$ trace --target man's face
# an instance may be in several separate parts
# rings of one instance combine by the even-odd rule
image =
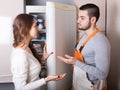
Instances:
[[[84,31],[88,30],[91,26],[91,24],[90,19],[88,15],[88,11],[84,10],[79,10],[78,18],[77,22],[79,30],[84,30]]]

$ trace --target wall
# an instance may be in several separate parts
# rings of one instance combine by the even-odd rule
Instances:
[[[111,56],[111,62],[110,71],[108,79],[108,90],[120,90],[120,3],[119,5],[120,1],[118,0],[112,0],[114,1],[110,0],[107,0],[107,37],[109,38],[112,48],[111,53],[112,51]]]
[[[19,1],[14,0],[14,2],[9,1],[11,0],[7,1],[9,0],[4,0],[4,2],[3,0],[1,4],[0,2],[0,22],[1,20],[0,25],[0,54],[1,52],[0,57],[0,82],[11,82],[11,78],[10,63],[10,56],[12,49],[13,36],[12,33],[13,33],[12,31],[12,27],[13,19],[14,19],[17,14],[18,16],[18,14],[23,12],[23,8],[24,8],[23,2],[22,0],[18,2]],[[13,11],[15,12],[10,12]],[[3,69],[4,67],[4,71]]]
[[[11,78],[10,65],[10,57],[12,46],[12,40],[13,42],[12,33],[12,26],[13,20],[18,13],[22,13],[23,11],[24,6],[23,4],[23,0],[18,0],[20,1],[14,0],[4,0],[0,2],[0,90],[13,90],[13,84],[11,83],[6,83],[4,82],[9,82],[13,81],[11,80],[12,76]]]

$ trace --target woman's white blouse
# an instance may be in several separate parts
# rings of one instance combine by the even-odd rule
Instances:
[[[11,70],[13,77],[13,82],[16,90],[35,90],[39,89],[40,90],[40,86],[45,85],[43,84],[47,84],[46,83],[44,79],[45,78],[40,79],[39,76],[41,68],[41,66],[37,59],[31,54],[22,49],[18,48],[14,48],[12,53],[11,56]]]

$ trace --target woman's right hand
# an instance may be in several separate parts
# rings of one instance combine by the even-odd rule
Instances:
[[[61,74],[54,76],[49,76],[45,78],[45,80],[46,82],[51,81],[55,81],[63,79],[66,75],[66,73],[62,74]]]
[[[43,55],[41,59],[42,60],[47,60],[48,57],[54,53],[52,52],[48,53],[46,47],[46,41],[43,49]]]

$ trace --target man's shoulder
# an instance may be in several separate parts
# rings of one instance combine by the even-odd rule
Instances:
[[[104,34],[100,32],[101,33],[96,34],[93,38],[93,40],[94,44],[98,46],[101,45],[105,45],[110,46],[110,43],[108,39],[105,35],[106,34]]]
[[[93,38],[93,39],[98,41],[99,40],[108,40],[108,39],[105,35],[104,33],[100,32],[96,34]]]

